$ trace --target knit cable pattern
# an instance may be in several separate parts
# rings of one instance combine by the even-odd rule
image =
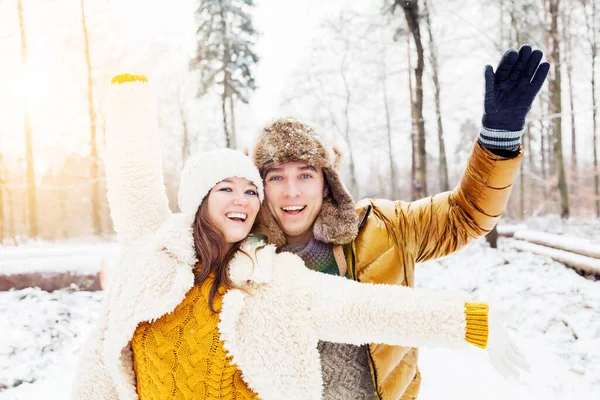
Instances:
[[[137,378],[137,389],[140,400],[189,399],[258,399],[257,395],[250,390],[242,379],[241,373],[232,362],[232,357],[227,355],[220,337],[218,329],[219,315],[211,312],[208,306],[209,293],[213,280],[209,278],[201,285],[196,285],[187,293],[185,298],[172,313],[165,315],[153,322],[143,322],[138,325],[132,340],[134,359],[134,367]],[[214,307],[220,311],[225,290],[221,289],[215,297]]]

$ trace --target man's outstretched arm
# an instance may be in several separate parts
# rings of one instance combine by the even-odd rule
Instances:
[[[489,64],[485,69],[485,97],[481,131],[470,155],[461,181],[453,191],[439,194],[412,202],[399,201],[394,203],[373,202],[374,207],[381,208],[382,214],[393,220],[407,250],[413,254],[416,262],[420,262],[452,253],[473,239],[481,237],[491,230],[505,211],[522,158],[521,139],[524,129],[526,116],[548,73],[549,64],[541,61],[543,54],[538,50],[532,51],[530,46],[526,45],[517,50],[511,49],[504,54],[495,72]]]

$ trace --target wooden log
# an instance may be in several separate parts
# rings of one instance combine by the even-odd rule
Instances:
[[[77,285],[81,291],[96,291],[101,290],[100,277],[96,274],[81,274],[74,272],[30,272],[32,273],[14,274],[8,275],[0,274],[0,291],[7,291],[11,289],[19,290],[29,287],[38,287],[42,290],[50,292],[61,289],[68,288],[73,284]]]
[[[521,230],[525,230],[527,226],[520,224],[522,225],[510,225],[498,224],[496,226],[498,233],[499,237],[513,237],[515,232]]]
[[[520,240],[516,240],[514,243],[514,247],[519,251],[530,252],[535,254],[549,257],[570,267],[591,275],[600,276],[600,259],[585,256],[535,244]]]
[[[513,237],[516,239],[557,249],[593,258],[600,259],[600,244],[581,238],[570,237],[526,230],[520,230],[515,232]]]

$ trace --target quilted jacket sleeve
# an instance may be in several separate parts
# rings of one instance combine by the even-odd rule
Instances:
[[[166,221],[170,212],[163,177],[162,161],[157,124],[156,100],[145,77],[138,75],[118,75],[113,80],[107,100],[106,123],[106,152],[105,159],[109,205],[114,226],[120,241],[125,243],[154,232]]]
[[[402,240],[402,245],[412,256],[416,263],[447,255],[459,249],[472,240],[481,237],[490,232],[505,211],[522,158],[522,151],[514,158],[504,158],[493,153],[476,142],[471,153],[459,185],[454,190],[411,202],[398,201],[393,203],[383,200],[373,201],[373,210],[385,219],[398,240]]]

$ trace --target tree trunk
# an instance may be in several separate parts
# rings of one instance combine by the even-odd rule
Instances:
[[[6,187],[6,196],[7,208],[10,212],[9,235],[12,239],[14,244],[16,245],[18,244],[17,239],[17,233],[15,228],[15,224],[16,216],[15,218],[16,211],[13,202],[13,194]]]
[[[5,221],[4,212],[4,196],[5,182],[3,178],[4,165],[3,160],[3,156],[0,152],[0,245],[2,245],[4,241],[4,225]]]
[[[345,92],[344,119],[345,117],[344,136],[348,146],[349,156],[349,164],[351,176],[352,195],[357,198],[360,192],[357,177],[352,145],[350,135],[349,106],[350,106],[351,96],[350,88],[346,74],[345,67],[347,52],[344,55],[344,59],[342,63],[342,68],[341,73],[344,84]]]
[[[520,220],[524,220],[525,216],[525,184],[524,165],[523,161],[520,166]],[[523,153],[532,151],[527,147],[528,143],[527,142],[527,138],[530,134],[530,123],[527,123],[526,129],[524,133],[522,148],[523,146]]]
[[[92,69],[89,44],[89,39],[84,4],[84,0],[81,0],[81,12],[82,24],[85,47],[85,52],[87,68],[88,92],[88,108],[90,123],[90,127],[91,169],[90,174],[93,181],[92,186],[92,197],[91,201],[93,230],[94,235],[100,235],[102,232],[100,209],[100,182],[98,165],[99,161],[97,148],[96,125],[96,118],[93,93],[93,86]]]
[[[546,147],[548,146],[546,143],[546,129],[542,120],[540,131],[540,142],[541,150],[540,148],[541,158],[541,175],[544,181],[543,192],[544,190],[544,197],[547,197],[546,188],[547,172],[546,167],[547,163],[546,156]]]
[[[486,235],[486,240],[490,245],[491,248],[497,249],[497,243],[499,234],[498,233],[497,226],[493,226],[495,227]]]
[[[69,219],[69,215],[68,198],[66,187],[69,183],[65,178],[64,174],[60,174],[57,182],[65,187],[58,190],[58,199],[59,203],[58,208],[58,214],[60,219],[64,222],[60,224],[61,229],[57,233],[57,237],[59,234],[61,239],[66,239],[69,234],[68,223]]]
[[[224,47],[224,59],[222,60],[223,68],[223,90],[221,98],[221,103],[225,144],[227,148],[231,148],[234,144],[232,141],[227,119],[227,100],[229,96],[229,90],[228,85],[230,80],[230,76],[228,66],[230,59],[230,51],[227,41],[227,26],[224,7],[221,1],[221,7],[220,11],[221,19],[221,33],[225,44]]]
[[[555,138],[553,134],[553,120],[548,120],[547,124],[544,122],[544,134],[546,141],[546,153],[542,154],[546,162],[544,166],[546,174],[545,177],[549,178],[556,173],[554,158],[554,142]],[[552,16],[551,13],[551,2],[556,0],[542,0],[544,15],[544,22],[551,25]],[[550,98],[540,102],[542,109],[542,115],[551,115],[553,110],[551,93]],[[552,35],[549,28],[544,28],[544,40],[546,49],[552,49]],[[549,61],[553,58],[551,53],[547,55]],[[548,80],[550,87],[552,82],[549,76]],[[546,189],[544,189],[546,195],[547,194]]]
[[[390,199],[396,199],[400,197],[397,189],[397,180],[395,166],[393,158],[392,136],[391,117],[389,107],[389,102],[387,88],[387,73],[386,54],[384,53],[382,58],[383,72],[382,80],[383,98],[386,121],[386,129],[387,137],[388,153],[390,172]]]
[[[594,188],[595,198],[595,206],[596,218],[600,218],[600,173],[598,165],[598,154],[597,131],[597,101],[595,85],[596,63],[596,59],[598,51],[598,45],[596,37],[596,1],[591,2],[592,9],[590,17],[586,11],[586,23],[588,31],[588,38],[591,50],[591,68],[592,74],[591,79],[592,105],[593,133],[592,131],[593,161]],[[587,9],[584,3],[584,11]]]
[[[416,180],[417,182],[417,198],[422,198],[427,196],[426,144],[423,113],[423,87],[424,53],[419,26],[418,4],[417,0],[403,0],[401,3],[403,8],[406,20],[414,40],[417,52],[417,65],[415,69],[415,115],[417,130],[416,146],[417,150]]]
[[[598,165],[598,154],[597,131],[597,101],[595,89],[595,65],[596,49],[595,47],[592,59],[592,77],[591,81],[592,91],[592,103],[593,111],[592,115],[593,121],[593,154],[594,182],[596,201],[595,199],[596,218],[600,218],[600,173]],[[594,40],[594,45],[596,48],[596,44]]]
[[[27,176],[28,198],[28,203],[29,207],[28,211],[29,233],[30,238],[34,238],[38,236],[37,204],[36,195],[36,189],[34,163],[33,147],[32,130],[29,109],[29,94],[26,90],[24,93],[24,127],[26,150]],[[31,78],[26,75],[28,69],[28,52],[25,27],[24,22],[24,13],[21,0],[17,0],[21,42],[21,68],[26,80]]]
[[[410,33],[407,31],[407,52],[408,72],[409,94],[409,98],[411,114],[411,130],[410,134],[411,140],[411,200],[418,200],[418,185],[416,177],[417,161],[416,136],[416,126],[415,107],[413,99],[412,78],[411,69],[412,71],[410,40]]]
[[[526,131],[526,135],[524,139],[524,145],[527,149],[528,159],[528,168],[532,173],[536,171],[533,155],[534,153],[532,150],[532,138],[531,123],[529,123]],[[534,211],[534,196],[531,195],[531,193],[536,193],[537,191],[534,180],[529,180],[529,190],[530,196],[528,196],[529,200],[529,209]]]
[[[182,123],[183,135],[181,160],[182,158],[182,167],[184,166],[186,161],[190,154],[190,142],[188,126],[187,120],[184,111],[183,104],[179,100],[179,106],[180,116]]]
[[[432,78],[434,85],[436,114],[438,133],[438,141],[439,173],[440,190],[445,192],[450,190],[449,183],[447,161],[442,120],[441,111],[441,103],[440,99],[441,95],[441,90],[439,80],[439,70],[437,56],[437,49],[435,45],[432,29],[430,14],[428,6],[428,1],[424,0],[424,16],[426,23],[429,38],[430,58],[430,62],[432,69]]]
[[[507,47],[504,45],[505,33],[505,28],[504,19],[505,11],[504,2],[503,0],[499,0],[500,6],[499,22],[500,34],[500,47],[503,49]]]
[[[234,99],[233,95],[229,95],[230,115],[230,132],[232,145],[231,147],[235,149],[237,148],[237,142],[236,131],[235,122],[234,103]]]
[[[571,117],[571,158],[572,192],[575,192],[575,187],[577,186],[578,176],[577,154],[576,137],[576,129],[575,120],[574,101],[572,79],[573,62],[572,57],[573,46],[572,41],[572,35],[570,34],[571,18],[570,12],[565,19],[565,25],[563,29],[563,36],[565,44],[565,57],[569,91],[569,97]]]
[[[225,92],[225,87],[223,95],[222,93],[221,102],[223,127],[224,131],[225,141],[225,147],[230,148],[231,148],[231,141],[230,134],[228,128],[227,115],[226,106],[227,100],[227,96]]]
[[[551,61],[554,69],[554,75],[550,82],[550,93],[552,109],[552,114],[557,116],[552,119],[554,150],[554,156],[556,163],[556,168],[558,175],[558,186],[561,198],[560,203],[560,213],[562,218],[569,218],[569,209],[568,192],[564,169],[564,164],[562,148],[562,116],[560,115],[562,111],[561,100],[561,73],[560,68],[561,64],[560,53],[560,44],[558,28],[558,21],[560,0],[550,0],[551,29],[550,32],[552,39],[552,57]]]

